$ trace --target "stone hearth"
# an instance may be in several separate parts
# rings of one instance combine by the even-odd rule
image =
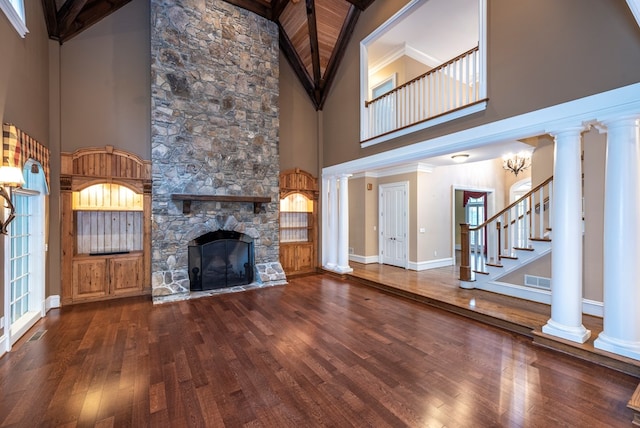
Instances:
[[[278,128],[279,124],[278,94],[279,86],[278,30],[275,24],[252,13],[219,0],[186,0],[178,3],[166,0],[151,0],[152,127],[152,162],[153,184],[152,211],[152,284],[154,297],[188,293],[189,287],[187,250],[189,241],[206,233],[223,229],[247,234],[254,239],[256,278],[265,282],[259,271],[277,271],[279,252],[278,228],[279,186]],[[240,202],[194,201],[188,214],[182,213],[182,202],[172,200],[172,194],[227,195],[269,197],[272,202],[263,204],[259,212],[255,214],[253,204]]]

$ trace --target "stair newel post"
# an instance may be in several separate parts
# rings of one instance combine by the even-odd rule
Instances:
[[[472,281],[470,261],[471,256],[470,239],[469,224],[463,223],[460,224],[461,230],[461,248],[460,273],[460,280],[465,281]]]

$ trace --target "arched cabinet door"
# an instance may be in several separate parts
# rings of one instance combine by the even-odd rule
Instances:
[[[317,264],[317,212],[318,194],[317,179],[310,174],[299,169],[281,172],[280,180],[280,263],[288,276],[315,272]]]

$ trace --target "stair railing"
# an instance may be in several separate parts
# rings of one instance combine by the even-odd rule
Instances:
[[[476,273],[487,274],[486,266],[502,266],[501,260],[505,258],[515,258],[513,250],[522,249],[531,249],[531,241],[549,241],[552,222],[552,215],[551,206],[553,186],[552,176],[517,200],[500,211],[478,226],[471,226],[465,223],[461,224],[461,240],[460,281],[473,281]]]

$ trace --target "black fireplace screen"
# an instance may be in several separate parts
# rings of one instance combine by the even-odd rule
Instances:
[[[253,238],[238,232],[221,230],[205,234],[189,243],[188,252],[188,262],[191,291],[217,289],[249,284],[253,282],[254,257],[253,248]]]

